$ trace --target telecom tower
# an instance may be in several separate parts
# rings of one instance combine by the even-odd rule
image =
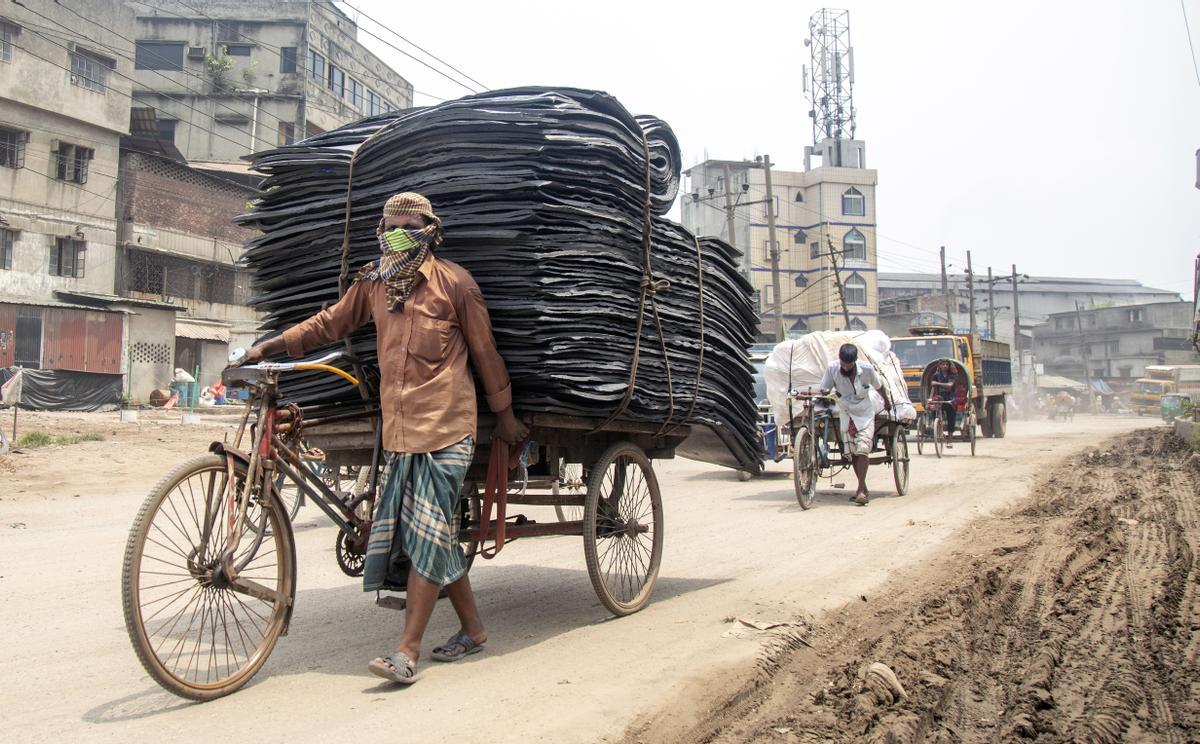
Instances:
[[[855,140],[856,126],[856,112],[853,100],[854,68],[853,49],[850,41],[849,10],[824,8],[811,15],[809,22],[809,37],[804,42],[810,49],[810,64],[804,68],[804,90],[813,106],[809,112],[813,129],[813,146],[806,148],[806,169],[811,168],[811,157],[814,153],[821,157],[823,166],[865,168],[865,149],[862,142]]]

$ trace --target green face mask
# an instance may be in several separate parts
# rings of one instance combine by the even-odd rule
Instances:
[[[381,248],[385,251],[398,252],[406,252],[420,245],[410,234],[410,233],[402,228],[394,228],[383,233],[380,237]]]

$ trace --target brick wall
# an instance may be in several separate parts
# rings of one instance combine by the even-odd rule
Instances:
[[[236,226],[232,219],[246,210],[246,204],[254,195],[253,190],[197,171],[171,160],[137,153],[122,153],[122,192],[125,219],[133,222],[240,243],[253,236],[254,231]]]

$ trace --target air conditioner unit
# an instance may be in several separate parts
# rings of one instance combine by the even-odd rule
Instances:
[[[187,59],[198,60],[204,60],[207,56],[207,51],[205,47],[188,47],[187,54]]]

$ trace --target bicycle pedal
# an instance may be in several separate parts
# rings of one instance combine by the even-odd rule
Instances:
[[[405,597],[395,596],[378,596],[375,602],[377,606],[385,609],[396,610],[405,610],[407,605]]]

